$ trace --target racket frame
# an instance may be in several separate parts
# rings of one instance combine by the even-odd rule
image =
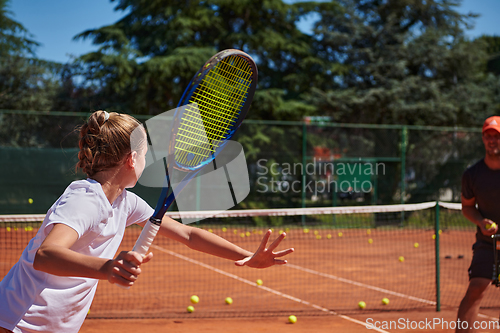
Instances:
[[[154,213],[147,222],[133,249],[141,255],[145,256],[159,229],[164,215],[175,200],[175,194],[179,194],[186,185],[194,178],[195,178],[204,167],[214,160],[217,155],[224,147],[226,142],[233,137],[243,121],[249,109],[257,86],[258,74],[256,65],[254,61],[249,55],[242,51],[234,49],[228,49],[220,52],[211,57],[195,75],[184,92],[179,102],[177,110],[175,114],[172,128],[169,138],[169,153],[166,159],[166,176],[163,188],[159,197]],[[187,105],[192,95],[198,86],[209,72],[221,61],[230,56],[236,56],[241,57],[246,60],[252,71],[250,87],[248,89],[246,99],[232,128],[231,132],[215,150],[210,157],[195,167],[188,168],[179,165],[175,160],[175,137],[179,127],[185,108],[182,107]],[[174,192],[171,187],[169,171],[171,167],[176,170],[183,171],[187,173],[177,185]]]

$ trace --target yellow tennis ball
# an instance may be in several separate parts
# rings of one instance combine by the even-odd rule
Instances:
[[[309,229],[306,228],[304,229],[303,230],[304,233],[309,233]]]
[[[366,307],[366,303],[364,301],[360,301],[358,304],[358,307],[361,309],[365,309]]]
[[[8,226],[6,229],[7,232],[10,232],[11,230],[10,226],[9,228]]]
[[[400,262],[403,262],[405,260],[403,256],[400,256],[399,259]]]
[[[225,303],[229,305],[230,305],[234,302],[233,301],[231,297],[227,297],[225,300]]]
[[[263,285],[263,281],[261,279],[257,279],[256,284],[259,286]]]
[[[415,242],[414,245],[415,248],[418,248],[419,247],[419,243]]]
[[[340,231],[338,234],[338,237],[342,237],[343,235],[342,231],[341,233]]]
[[[223,227],[222,230],[222,232],[226,232],[227,230],[227,228]]]
[[[385,305],[389,304],[389,299],[387,298],[383,298],[382,300],[382,304]]]
[[[251,236],[251,234],[248,230],[245,234],[247,237]]]
[[[371,234],[371,230],[369,229],[367,229],[366,232],[369,236]]]
[[[199,301],[199,297],[195,295],[191,296],[190,300],[193,304],[197,304]]]
[[[315,230],[314,233],[316,235],[320,234],[319,233],[319,231]]]
[[[297,317],[293,315],[291,315],[288,317],[288,321],[293,324],[297,322]]]
[[[213,230],[212,229],[208,229],[208,232],[213,233]]]
[[[491,223],[493,224],[486,224],[485,228],[488,229],[495,228],[497,226],[496,223]]]
[[[371,239],[368,239],[368,243],[371,244],[373,243],[373,239],[369,238]]]
[[[432,239],[436,239],[436,235],[434,233],[432,236]]]
[[[187,308],[187,312],[191,313],[195,311],[195,308],[192,306],[188,306]]]
[[[245,233],[240,233],[240,237],[244,238],[245,237]]]
[[[32,204],[33,203],[33,199],[31,198],[28,199],[29,204]]]
[[[316,238],[316,239],[320,240],[322,238],[321,235],[317,235]]]

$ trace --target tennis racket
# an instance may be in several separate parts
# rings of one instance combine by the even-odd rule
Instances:
[[[156,206],[155,211],[144,227],[134,247],[133,251],[145,256],[159,229],[163,216],[175,200],[175,196],[207,165],[211,163],[232,137],[240,126],[248,111],[256,88],[258,75],[256,64],[249,55],[239,50],[229,49],[218,53],[208,60],[202,68],[197,72],[184,92],[174,116],[172,130],[170,136],[168,155],[166,159],[166,176],[163,188]],[[175,194],[171,187],[172,176],[168,173],[174,170],[182,173],[181,180],[175,187]]]

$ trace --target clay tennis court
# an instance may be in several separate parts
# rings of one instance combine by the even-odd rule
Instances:
[[[145,329],[149,332],[222,332],[330,332],[334,330],[345,332],[365,332],[368,318],[378,322],[405,320],[407,326],[437,319],[450,322],[455,320],[458,305],[467,287],[466,271],[471,259],[474,234],[472,230],[444,230],[440,237],[441,287],[441,312],[436,312],[435,263],[433,229],[333,229],[311,228],[306,234],[303,229],[291,227],[285,240],[279,248],[294,247],[296,251],[288,257],[289,265],[260,270],[236,267],[232,262],[196,252],[167,239],[157,237],[152,248],[154,259],[144,267],[144,272],[134,287],[126,291],[104,281],[100,282],[96,298],[81,332],[119,332]],[[250,251],[257,248],[264,229],[226,228],[203,226]],[[37,229],[30,231],[20,230],[7,232],[4,228],[0,228],[0,235],[7,245],[3,250],[19,254]],[[499,304],[498,291],[493,286],[484,301],[480,319],[486,322],[498,320]],[[139,228],[129,228],[121,249],[130,249],[139,233]],[[193,313],[186,312],[190,297],[195,294],[201,298]],[[432,331],[453,332],[452,328],[434,324]],[[380,331],[414,331],[415,327],[399,327]],[[13,263],[2,261],[2,276]],[[287,318],[292,314],[298,317],[297,323],[289,325]],[[13,232],[23,236],[15,243],[11,243]],[[364,301],[367,305],[364,310],[359,309],[358,301]],[[233,304],[227,305],[224,301],[227,296],[233,298]],[[385,297],[390,299],[389,305],[383,305],[380,300]],[[264,280],[263,286],[256,286],[256,279]]]

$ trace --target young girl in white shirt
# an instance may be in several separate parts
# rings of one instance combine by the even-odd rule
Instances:
[[[9,332],[78,332],[91,305],[99,280],[107,280],[112,283],[127,287],[133,286],[141,272],[141,265],[150,261],[153,255],[149,253],[144,258],[135,252],[121,252],[113,259],[123,238],[125,228],[132,224],[144,225],[154,211],[145,201],[126,189],[134,186],[145,168],[146,138],[136,147],[130,147],[130,134],[140,123],[129,115],[96,110],[81,128],[79,145],[80,149],[78,166],[87,174],[88,179],[72,182],[49,210],[36,236],[31,240],[18,261],[0,283],[0,333]],[[159,234],[180,242],[193,249],[235,261],[235,265],[262,268],[286,263],[281,257],[291,253],[293,249],[273,252],[286,235],[282,234],[266,249],[271,231],[266,233],[258,250],[252,253],[202,229],[190,227],[164,216]]]

